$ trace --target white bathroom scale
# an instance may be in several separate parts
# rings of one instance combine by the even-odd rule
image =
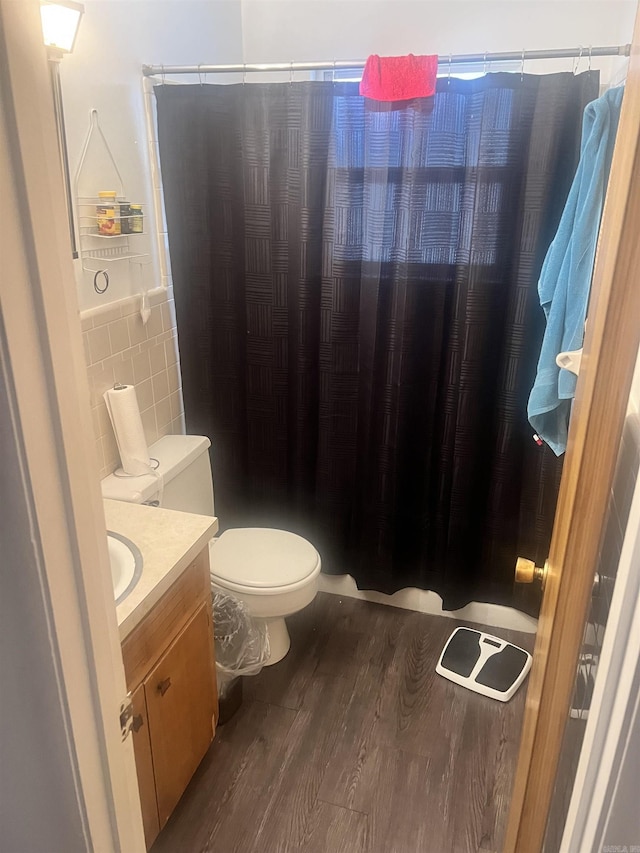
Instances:
[[[459,685],[486,696],[505,702],[512,698],[528,674],[533,658],[527,651],[504,640],[481,631],[464,627],[457,627],[450,636],[442,652],[436,667],[437,673]]]

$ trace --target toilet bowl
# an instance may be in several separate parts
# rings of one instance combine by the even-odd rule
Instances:
[[[231,528],[209,542],[210,566],[212,587],[217,588],[245,602],[252,616],[265,622],[269,638],[271,653],[267,665],[277,664],[287,653],[291,644],[285,618],[302,609],[312,602],[317,593],[321,563],[320,555],[311,543],[290,531],[268,528]],[[102,481],[102,493],[105,498],[142,503],[157,501],[165,508],[214,516],[213,484],[208,451],[211,442],[203,436],[167,435],[149,447],[149,456],[158,462],[154,475],[123,478],[110,475]]]
[[[210,566],[212,586],[230,594],[245,602],[252,616],[265,621],[270,641],[270,656],[267,666],[282,660],[289,650],[290,642],[285,617],[297,612],[313,601],[317,592],[321,563],[320,555],[306,539],[287,531],[267,528],[234,528],[226,531],[219,537],[210,541]]]

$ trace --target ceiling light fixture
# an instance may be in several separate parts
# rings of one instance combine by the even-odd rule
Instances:
[[[72,0],[41,0],[41,16],[44,42],[53,58],[61,58],[64,54],[72,52],[84,9],[83,5]]]
[[[78,258],[78,254],[74,223],[69,169],[60,74],[60,62],[65,55],[73,51],[79,26],[85,6],[72,0],[41,0],[41,17],[44,43],[47,49],[59,147],[62,165],[72,254],[73,259]]]

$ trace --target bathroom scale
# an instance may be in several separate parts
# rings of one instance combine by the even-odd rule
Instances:
[[[484,632],[464,627],[458,627],[453,631],[442,652],[436,667],[437,673],[459,685],[486,696],[505,702],[512,698],[528,674],[533,658],[528,652],[513,644]]]

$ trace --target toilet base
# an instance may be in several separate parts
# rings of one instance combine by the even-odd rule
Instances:
[[[277,663],[285,657],[289,650],[290,646],[290,638],[284,617],[277,617],[264,619],[268,633],[270,645],[270,657],[264,666],[269,666]]]

